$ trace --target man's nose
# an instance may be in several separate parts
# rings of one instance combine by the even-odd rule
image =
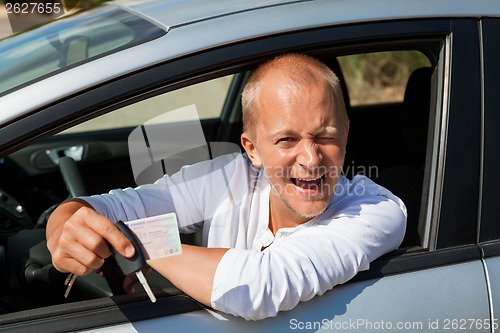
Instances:
[[[318,146],[313,142],[301,142],[296,148],[298,149],[297,156],[297,163],[301,166],[311,171],[317,167],[320,163],[323,157]]]

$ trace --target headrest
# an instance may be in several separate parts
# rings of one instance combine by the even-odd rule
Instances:
[[[430,109],[431,87],[432,68],[428,67],[423,67],[417,69],[411,73],[405,90],[403,111],[402,116],[402,133],[406,144],[410,151],[425,159],[426,151],[428,126]]]

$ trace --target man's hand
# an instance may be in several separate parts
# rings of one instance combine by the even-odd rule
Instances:
[[[96,212],[82,201],[69,201],[59,206],[52,214],[49,219],[46,230],[47,246],[52,255],[52,261],[55,268],[62,272],[70,272],[77,275],[86,275],[102,266],[105,258],[109,257],[111,254],[107,241],[121,254],[126,257],[133,257],[135,250],[131,243],[110,220]]]

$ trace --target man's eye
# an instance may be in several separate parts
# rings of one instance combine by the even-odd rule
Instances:
[[[283,138],[278,138],[275,142],[276,145],[280,145],[280,146],[288,148],[289,147],[293,146],[296,140],[292,137],[281,137]]]

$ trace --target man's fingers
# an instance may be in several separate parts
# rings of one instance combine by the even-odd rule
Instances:
[[[92,255],[102,258],[107,258],[111,253],[107,242],[103,237],[85,223],[74,223],[68,222],[63,227],[63,231],[58,242],[61,247],[65,248],[67,253],[75,258],[84,264],[91,263],[95,259]]]
[[[64,261],[61,261],[53,260],[53,266],[59,271],[64,273],[65,272],[70,272],[77,275],[78,276],[82,276],[90,274],[92,271],[92,269],[84,265],[78,261],[73,258],[69,257],[66,257]],[[59,262],[63,263],[60,265],[57,263]]]
[[[110,255],[109,249],[106,243],[101,240],[103,239],[110,243],[119,253],[128,258],[133,257],[135,250],[132,244],[122,232],[116,227],[112,221],[90,209],[80,209],[78,213],[82,214],[83,220],[88,227],[90,229],[96,234],[96,238],[92,235],[86,235],[89,237],[85,241],[86,246],[95,251],[103,258],[105,258]]]
[[[90,231],[82,232],[79,238],[75,238],[71,231],[72,227],[68,225],[59,238],[59,245],[52,253],[52,259],[54,267],[61,271],[71,272],[78,275],[86,275],[92,270],[102,266],[104,259],[98,254],[92,250],[86,245],[85,241],[94,237],[88,235],[94,233]],[[107,251],[109,254],[109,249],[106,244]]]
[[[109,257],[111,253],[109,243],[121,254],[126,257],[132,257],[135,252],[132,244],[110,220],[94,211],[92,208],[73,202],[69,202],[58,207],[52,215],[51,219],[56,226],[48,228],[47,237],[47,246],[52,256],[52,261],[55,268],[63,272],[70,272],[77,275],[88,275],[92,270],[100,268],[103,264],[105,258]]]

